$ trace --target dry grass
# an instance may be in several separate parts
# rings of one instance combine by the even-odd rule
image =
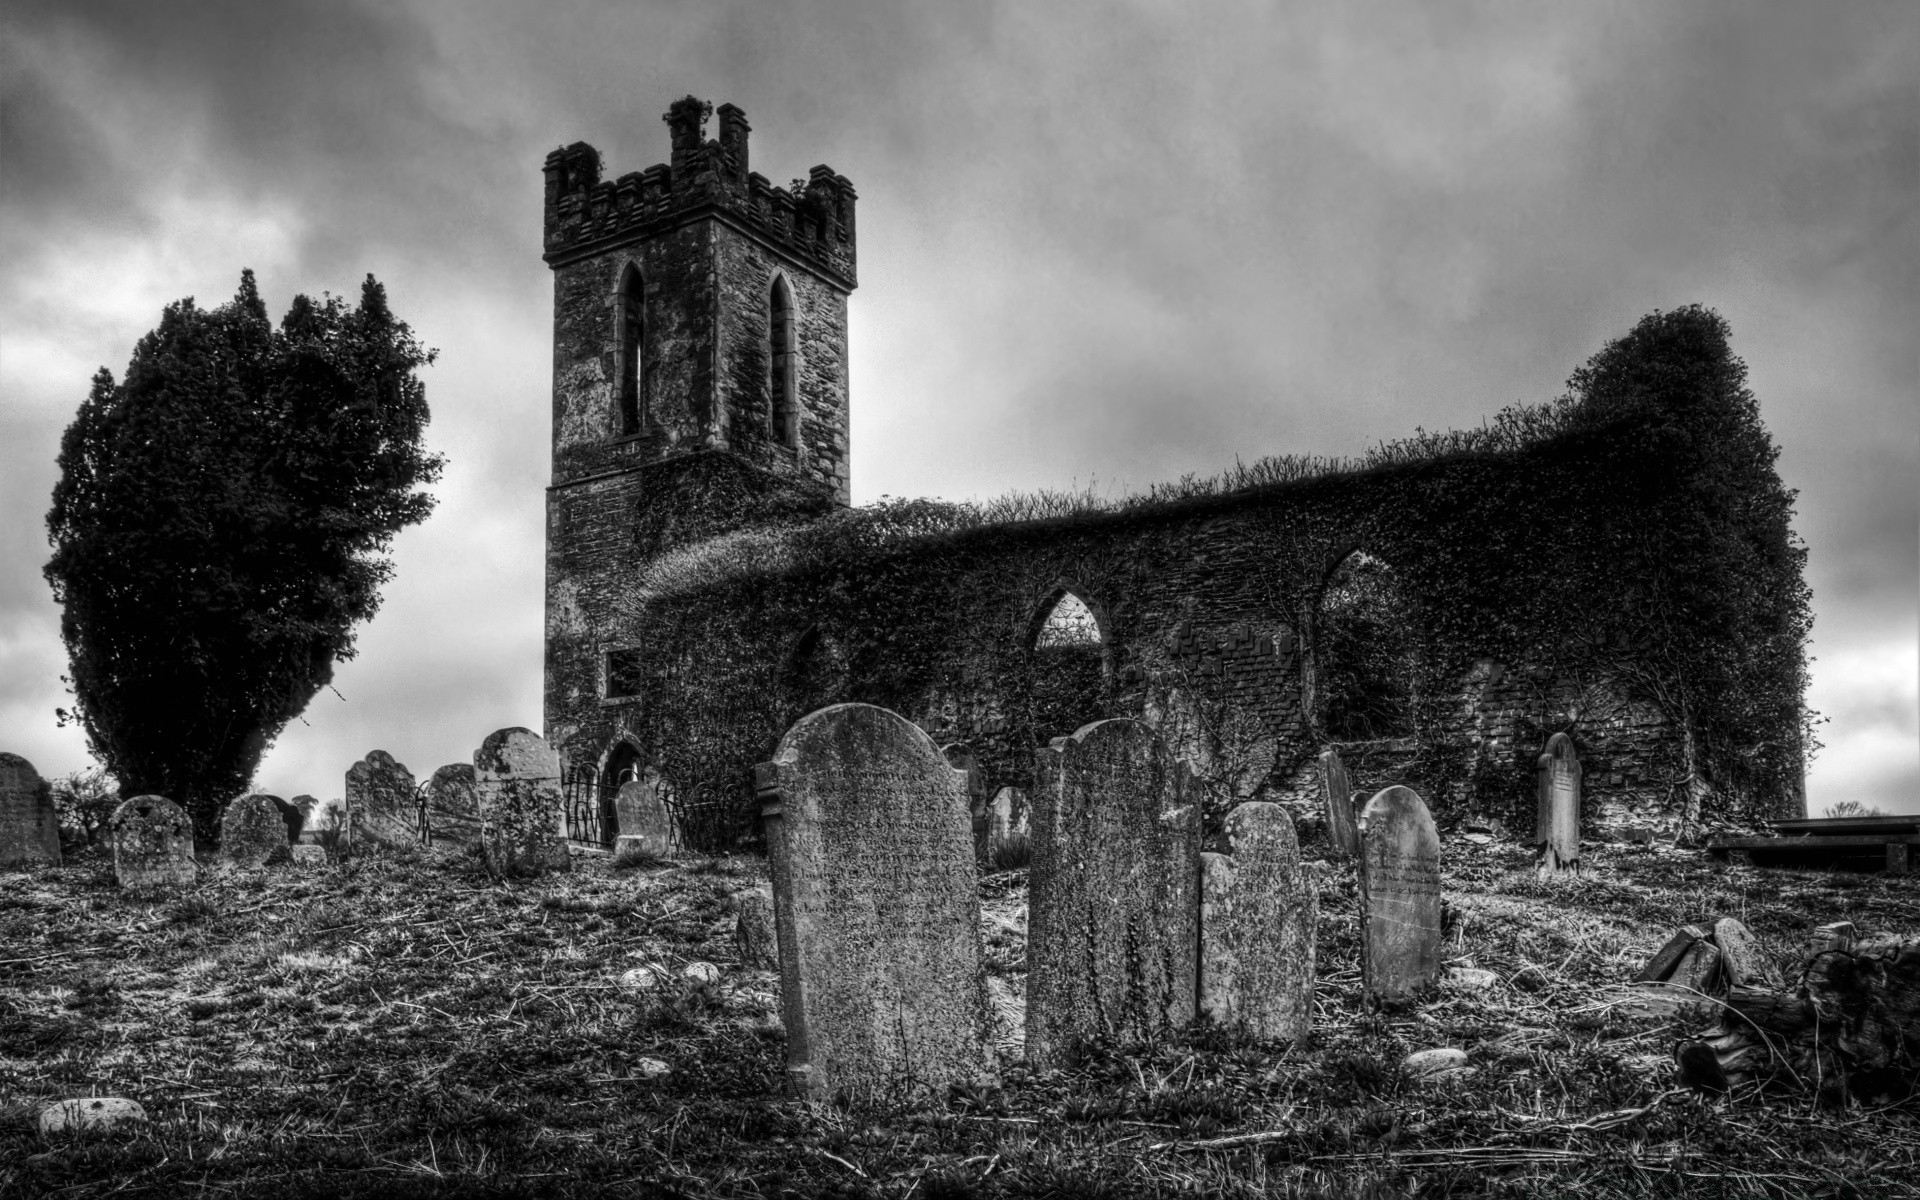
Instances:
[[[1783,954],[1801,952],[1814,925],[1849,918],[1870,934],[1920,930],[1920,881],[1718,867],[1674,851],[1596,850],[1588,880],[1542,884],[1517,848],[1449,848],[1452,962],[1492,969],[1501,981],[1488,992],[1444,991],[1403,1013],[1366,1013],[1359,1004],[1352,877],[1337,869],[1325,896],[1316,1038],[1303,1047],[1250,1046],[1202,1028],[1176,1044],[1117,1048],[1043,1075],[1010,1064],[991,1085],[845,1111],[782,1100],[774,975],[741,969],[733,953],[729,896],[762,877],[754,859],[684,861],[623,869],[596,858],[571,875],[500,885],[463,867],[360,861],[319,871],[219,876],[171,900],[123,896],[100,861],[0,878],[0,1196],[362,1195],[1004,1196],[1920,1196],[1916,1112],[1815,1109],[1805,1097],[1740,1095],[1712,1103],[1670,1091],[1676,1020],[1636,1020],[1618,1005],[1623,981],[1675,923],[1736,914]],[[1025,873],[1011,870],[982,878],[984,941],[1004,1050],[1016,1054],[1025,958]],[[152,1123],[126,1132],[42,1139],[34,1119],[49,1101],[91,1094],[130,1096],[146,1105]],[[1469,1051],[1471,1075],[1419,1085],[1397,1066],[1408,1051],[1445,1044]],[[643,962],[666,964],[674,981],[648,994],[622,990],[620,972]],[[719,984],[690,983],[677,970],[695,960],[721,966]]]

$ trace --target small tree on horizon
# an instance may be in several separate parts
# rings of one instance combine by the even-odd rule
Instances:
[[[443,461],[421,447],[428,411],[417,370],[435,358],[389,310],[382,285],[367,276],[357,309],[334,297],[297,296],[276,331],[248,270],[233,301],[208,312],[187,298],[166,307],[159,325],[137,344],[122,383],[103,367],[63,439],[47,530],[55,552],[44,570],[62,612],[75,706],[57,715],[82,724],[91,750],[129,795],[156,792],[183,804],[203,845],[217,845],[220,804],[244,791],[268,745],[354,651],[353,626],[372,617],[393,567],[384,554],[397,531],[425,519],[434,501],[417,487],[437,479]]]

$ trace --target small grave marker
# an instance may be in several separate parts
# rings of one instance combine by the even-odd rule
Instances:
[[[657,771],[650,767],[642,773],[642,778],[624,784],[619,788],[616,799],[618,833],[615,846],[615,853],[638,854],[647,858],[664,858],[679,846],[674,814],[666,802],[664,780]]]
[[[1302,870],[1293,819],[1281,805],[1267,802],[1248,802],[1235,807],[1223,822],[1231,854],[1203,854],[1201,1009],[1218,1024],[1267,1041],[1294,1041],[1306,1036],[1311,1027],[1318,904],[1317,883]]]
[[[1329,748],[1319,755],[1319,773],[1329,840],[1334,855],[1339,858],[1352,858],[1359,852],[1359,843],[1352,789],[1347,769],[1337,749]]]
[[[1200,831],[1197,807],[1186,799],[1186,776],[1150,725],[1122,717],[1088,725],[1036,755],[1028,953],[1027,1059],[1038,1066],[1051,1065],[1078,1043],[1096,1040],[1129,1042],[1161,1037],[1187,1024],[1195,1014],[1199,933]]]
[[[236,800],[227,807],[221,822],[220,863],[226,868],[253,869],[290,860],[288,826],[282,809],[286,802],[266,794],[252,794]]]
[[[1440,841],[1425,803],[1411,788],[1395,785],[1371,797],[1364,810],[1360,877],[1364,988],[1369,999],[1394,1003],[1408,998],[1435,981],[1441,969]]]
[[[374,750],[346,772],[345,803],[348,815],[348,843],[354,851],[416,849],[420,846],[415,781],[408,769],[383,750]]]
[[[812,1099],[893,1092],[906,1087],[935,1089],[976,1078],[988,1063],[988,1008],[981,964],[977,879],[964,776],[950,766],[924,731],[889,710],[865,704],[842,704],[815,711],[787,730],[772,761],[755,768],[771,853],[789,1083],[795,1094]]]
[[[497,875],[509,876],[571,870],[562,823],[564,819],[559,755],[543,739],[522,727],[511,727],[491,733],[474,755],[475,783],[481,822],[481,846],[488,870]]]
[[[1572,739],[1566,733],[1555,733],[1548,739],[1544,752],[1538,757],[1536,775],[1537,800],[1536,840],[1539,856],[1538,868],[1541,875],[1554,876],[1577,873],[1579,869],[1581,814],[1581,766]]]
[[[26,758],[10,753],[0,753],[0,869],[17,869],[35,865],[60,865],[62,861],[57,818],[49,785]]]
[[[197,876],[192,825],[186,813],[169,799],[156,795],[144,795],[125,800],[109,818],[108,829],[117,880],[121,887],[131,890],[158,889],[190,886]]]

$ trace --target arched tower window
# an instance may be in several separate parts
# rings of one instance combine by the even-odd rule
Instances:
[[[617,393],[619,433],[622,437],[640,433],[645,415],[645,374],[642,360],[643,306],[643,289],[638,269],[628,262],[622,274],[616,300],[616,331],[618,351]]]
[[[792,300],[785,279],[776,275],[771,286],[769,296],[768,347],[770,416],[774,437],[785,445],[798,445],[798,413],[795,392],[795,337]]]

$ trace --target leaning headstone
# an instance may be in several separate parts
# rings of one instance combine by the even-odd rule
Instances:
[[[124,801],[109,818],[108,829],[117,881],[126,890],[161,889],[191,885],[197,876],[192,825],[185,811],[170,800],[158,795],[143,795]]]
[[[1305,1036],[1311,1027],[1318,904],[1317,884],[1302,871],[1293,818],[1282,806],[1268,802],[1246,802],[1229,811],[1223,824],[1229,854],[1203,854],[1200,984],[1200,1007],[1215,1023],[1265,1041],[1295,1041]]]
[[[1573,741],[1564,733],[1554,733],[1536,763],[1536,844],[1538,848],[1538,870],[1542,875],[1555,876],[1579,872],[1581,813],[1581,768]]]
[[[19,868],[37,864],[58,865],[62,862],[56,813],[49,784],[40,777],[30,762],[19,755],[0,752],[0,869]]]
[[[893,1093],[909,1086],[943,1092],[948,1085],[973,1080],[987,1067],[989,1013],[981,961],[977,880],[964,775],[949,766],[927,733],[891,711],[866,704],[841,704],[815,711],[787,730],[772,761],[755,768],[772,861],[789,1084],[795,1094],[812,1099]]]
[[[1103,1040],[1127,1043],[1160,1038],[1188,1024],[1195,1012],[1199,934],[1200,827],[1197,806],[1188,800],[1186,775],[1151,727],[1132,718],[1096,722],[1038,752],[1033,818],[1028,955],[1027,1059],[1038,1067],[1051,1066],[1082,1043]]]
[[[513,727],[491,733],[474,756],[476,789],[481,820],[481,845],[487,868],[496,875],[511,876],[570,870],[571,864],[561,828],[564,816],[559,755],[541,738],[525,728]]]
[[[393,850],[418,849],[420,842],[415,780],[407,768],[383,750],[374,750],[346,772],[345,800],[349,821],[348,843],[356,854],[375,849]]]
[[[1693,943],[1682,957],[1667,981],[1668,986],[1694,996],[1709,994],[1719,989],[1721,952],[1711,941],[1701,940]]]
[[[618,830],[615,846],[616,856],[638,855],[644,858],[665,858],[677,848],[678,840],[673,812],[666,802],[662,776],[652,768],[646,768],[639,779],[620,785],[615,802]]]
[[[478,850],[480,843],[480,818],[477,798],[475,769],[471,763],[457,763],[440,767],[433,774],[427,786],[427,816],[433,852],[442,856],[471,853]]]
[[[220,864],[226,867],[252,869],[290,860],[288,827],[278,798],[263,794],[252,794],[234,801],[227,808],[221,820]]]
[[[1319,774],[1329,840],[1335,857],[1352,858],[1359,852],[1359,840],[1348,772],[1337,750],[1330,747],[1319,755]]]
[[[1432,983],[1441,971],[1440,841],[1425,803],[1411,788],[1395,785],[1374,795],[1363,810],[1360,877],[1364,988],[1369,1000],[1391,1002],[1407,999]]]
[[[1714,941],[1721,953],[1721,963],[1728,986],[1764,986],[1777,990],[1785,989],[1786,983],[1783,972],[1746,926],[1735,918],[1724,918],[1715,923],[1713,933]]]

